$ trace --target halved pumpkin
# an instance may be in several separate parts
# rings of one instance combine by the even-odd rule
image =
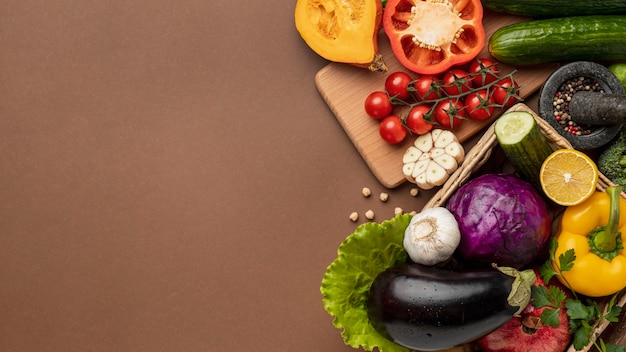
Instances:
[[[386,72],[387,68],[378,49],[378,33],[381,25],[383,9],[381,0],[298,0],[295,9],[295,25],[302,38],[312,50],[322,57],[330,61],[350,64],[367,68],[372,71]]]

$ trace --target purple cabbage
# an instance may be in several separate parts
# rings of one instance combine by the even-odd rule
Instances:
[[[469,181],[458,189],[447,202],[447,207],[454,215],[460,227],[461,241],[457,251],[463,259],[484,263],[495,263],[501,266],[520,268],[529,264],[543,254],[551,232],[551,220],[546,203],[540,194],[530,183],[510,174],[485,174]]]

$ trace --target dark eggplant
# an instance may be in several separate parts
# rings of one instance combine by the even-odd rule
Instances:
[[[373,327],[382,335],[398,344],[411,349],[425,351],[434,351],[452,348],[475,340],[496,329],[521,311],[529,303],[531,286],[535,280],[535,273],[531,270],[521,272],[510,268],[494,268],[490,270],[452,271],[441,268],[411,263],[390,268],[378,275],[371,286],[368,301],[368,316]]]

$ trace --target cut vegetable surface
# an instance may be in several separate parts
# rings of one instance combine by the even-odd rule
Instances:
[[[546,196],[556,203],[565,206],[572,206],[581,203],[590,197],[595,192],[599,176],[598,169],[596,165],[592,159],[584,153],[573,149],[560,149],[552,153],[543,163],[540,172],[540,180],[542,188]]]
[[[390,41],[393,53],[401,64],[410,70],[422,74],[440,74],[452,66],[466,63],[475,58],[483,48],[486,40],[484,28],[482,23],[483,13],[481,2],[477,0],[389,0],[385,8],[382,21],[384,30]]]
[[[494,126],[494,130],[498,143],[513,166],[522,178],[532,183],[537,189],[541,189],[541,184],[539,178],[540,169],[544,161],[553,151],[547,139],[541,132],[533,115],[528,112],[522,111],[512,111],[504,114],[497,120]]]
[[[409,147],[403,156],[403,173],[408,181],[414,183],[422,189],[426,190],[444,184],[451,174],[456,170],[465,157],[465,152],[457,137],[452,131],[439,129],[435,129],[430,132],[416,138],[413,145]]]
[[[295,24],[298,31],[309,47],[319,55],[330,61],[350,64],[360,67],[367,68],[372,71],[386,72],[387,68],[379,51],[378,44],[378,33],[381,23],[383,10],[381,0],[346,1],[338,2],[331,0],[297,0],[295,10]]]

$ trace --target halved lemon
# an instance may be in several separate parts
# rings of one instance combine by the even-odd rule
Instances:
[[[595,192],[598,181],[598,170],[597,166],[593,160],[583,152],[572,149],[561,149],[555,151],[545,159],[540,170],[540,182],[545,195],[557,204],[565,206],[571,206],[581,203],[588,198]]]

